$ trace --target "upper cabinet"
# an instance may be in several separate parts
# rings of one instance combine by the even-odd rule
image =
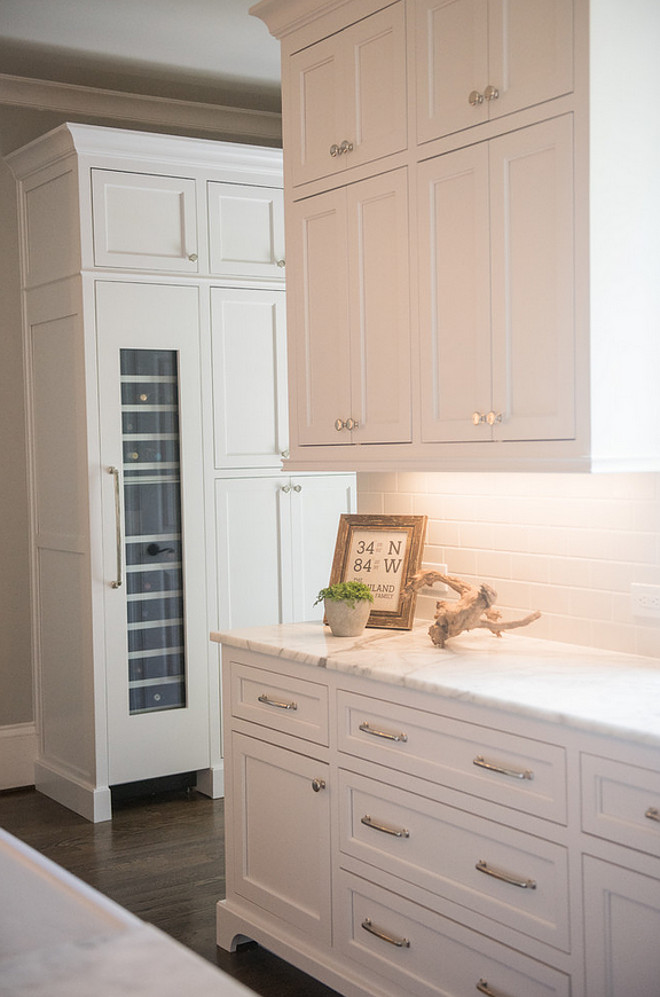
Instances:
[[[555,98],[573,90],[573,0],[415,0],[416,32],[417,142],[423,143]]]
[[[283,76],[284,195],[290,267],[287,282],[292,469],[365,470],[660,471],[660,396],[656,383],[660,360],[660,285],[653,262],[660,258],[660,143],[639,94],[656,92],[660,4],[639,0],[624,4],[581,0],[329,0],[262,0],[252,9],[282,42]],[[409,193],[407,227],[361,218],[351,238],[351,210],[379,181],[405,174]],[[406,52],[383,63],[384,25],[396,21]],[[358,45],[359,32],[376,41],[371,60]],[[382,142],[367,146],[366,136],[377,120]],[[399,128],[402,106],[407,128]]]
[[[346,28],[338,33],[295,53],[287,63],[287,89],[291,101],[290,140],[291,171],[294,185],[338,174],[350,167],[361,165],[405,149],[407,130],[405,5],[400,1]]]
[[[209,181],[208,190],[210,273],[225,276],[262,278],[283,280],[285,263],[283,193],[281,188],[231,184]]]

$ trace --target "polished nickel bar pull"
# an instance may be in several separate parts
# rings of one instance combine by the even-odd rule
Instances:
[[[660,822],[660,812],[657,808],[653,807],[649,807],[645,813],[645,817],[656,822]]]
[[[397,947],[408,948],[410,947],[410,941],[405,938],[397,938],[390,935],[374,926],[370,918],[365,918],[361,924],[362,928],[377,937]]]
[[[298,709],[296,702],[289,702],[273,700],[264,693],[258,696],[258,701],[268,706],[269,706],[281,709],[294,711]]]
[[[359,726],[359,730],[374,736],[379,737],[398,742],[407,742],[408,739],[406,733],[395,733],[372,728],[368,722],[364,721]]]
[[[506,997],[506,995],[501,991],[492,990],[487,981],[481,978],[476,985],[476,990],[488,997]]]
[[[109,466],[106,471],[114,477],[114,491],[115,505],[116,527],[116,578],[110,583],[112,588],[116,589],[121,587],[123,583],[122,566],[122,559],[123,547],[121,523],[120,473],[118,468],[114,466]]]
[[[487,761],[481,754],[472,760],[474,765],[512,778],[532,780],[534,776],[533,772],[529,770],[520,770],[501,767]]]
[[[514,886],[525,889],[536,889],[536,882],[530,879],[523,879],[505,872],[489,867],[485,861],[479,860],[475,866],[478,871]]]
[[[361,819],[361,823],[375,830],[400,838],[409,838],[409,831],[404,828],[399,829],[390,827],[386,825],[377,822],[372,819],[370,815],[364,815]]]

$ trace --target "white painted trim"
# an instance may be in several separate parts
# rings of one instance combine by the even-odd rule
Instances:
[[[71,810],[93,822],[107,821],[111,819],[111,794],[108,786],[95,786],[66,771],[59,769],[50,762],[42,758],[34,763],[34,782],[37,790]]]
[[[37,736],[35,723],[30,722],[0,727],[0,790],[15,788],[23,786],[33,785],[35,779],[34,768],[37,751]]]
[[[102,118],[207,132],[217,135],[245,136],[260,141],[269,140],[281,143],[281,114],[277,112],[252,110],[205,103],[164,98],[27,78],[0,73],[0,104]]]
[[[201,793],[211,798],[216,799],[224,797],[225,793],[224,762],[222,759],[219,763],[208,769],[197,771],[196,789]]]

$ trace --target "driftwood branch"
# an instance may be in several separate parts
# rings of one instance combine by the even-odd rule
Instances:
[[[529,624],[540,617],[541,613],[536,611],[519,620],[503,622],[499,611],[492,608],[497,598],[497,593],[487,584],[474,585],[459,578],[434,571],[425,571],[414,575],[406,587],[410,591],[417,592],[420,588],[429,586],[441,581],[459,594],[459,599],[455,601],[439,600],[436,604],[435,621],[428,630],[432,643],[443,648],[447,640],[465,631],[478,628],[488,628],[496,637],[501,637],[502,631],[518,628]]]

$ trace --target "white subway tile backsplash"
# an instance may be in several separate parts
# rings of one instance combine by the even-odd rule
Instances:
[[[660,584],[660,474],[567,475],[562,474],[380,473],[358,474],[359,511],[363,513],[420,514],[428,515],[425,560],[447,563],[449,572],[476,582],[485,580],[498,591],[498,606],[506,619],[539,608],[543,617],[529,629],[528,635],[660,657],[660,620],[640,621],[630,611],[630,583]],[[418,599],[418,616],[432,617],[435,599]]]

